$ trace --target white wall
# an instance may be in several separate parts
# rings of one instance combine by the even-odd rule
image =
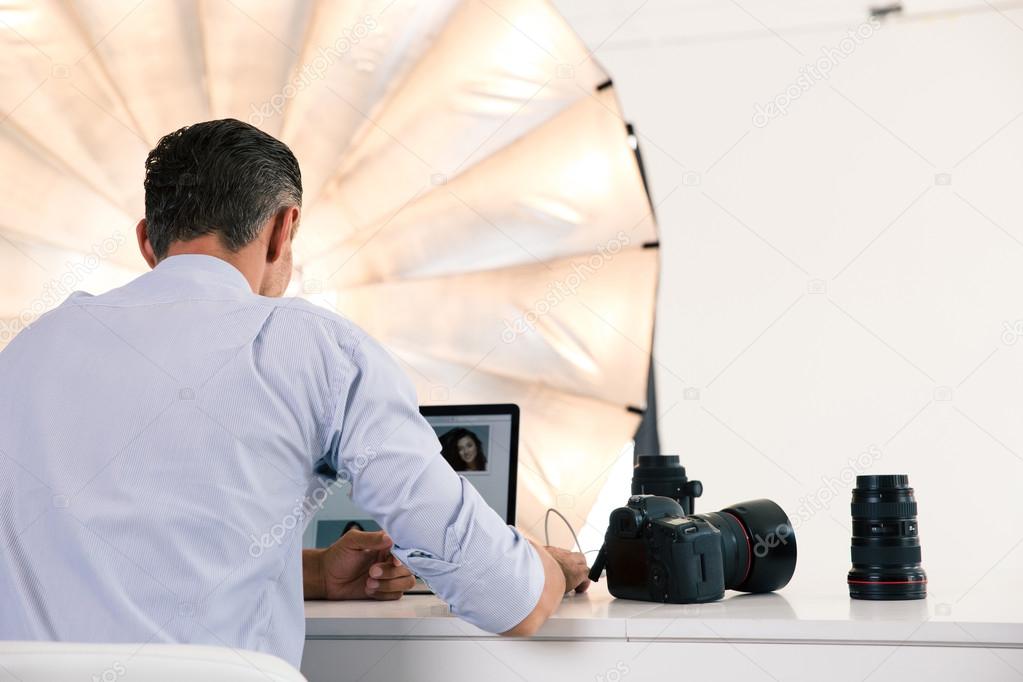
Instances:
[[[849,561],[849,485],[855,472],[909,473],[919,499],[923,552],[933,602],[962,614],[1003,595],[1023,564],[1023,390],[1023,343],[1003,331],[1023,316],[1023,9],[979,4],[955,11],[911,3],[905,16],[862,28],[869,37],[850,47],[841,39],[867,20],[866,2],[767,3],[560,0],[556,2],[614,77],[627,117],[637,125],[660,221],[662,270],[656,352],[663,450],[681,454],[690,474],[703,480],[706,492],[697,507],[706,511],[750,497],[771,497],[798,515],[799,565],[794,588],[842,592]],[[849,56],[833,57],[830,76],[802,88],[785,115],[753,124],[754,108],[785,92],[826,48],[844,48]],[[625,501],[628,465],[617,470],[607,504]],[[584,544],[598,542],[588,527]]]

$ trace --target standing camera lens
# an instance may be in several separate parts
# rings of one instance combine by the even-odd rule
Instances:
[[[927,578],[922,567],[917,518],[917,504],[907,475],[857,475],[856,487],[852,493],[852,537],[851,550],[852,568],[848,575],[849,595],[855,599],[888,600],[925,599]]]

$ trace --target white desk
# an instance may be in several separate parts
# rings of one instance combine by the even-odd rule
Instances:
[[[302,671],[311,680],[416,680],[531,681],[592,680],[612,682],[623,680],[829,680],[997,680],[1023,679],[1023,603],[1017,594],[980,612],[945,614],[945,607],[929,600],[902,602],[851,601],[843,591],[827,595],[800,594],[790,589],[771,595],[742,595],[730,592],[724,601],[701,605],[667,605],[613,600],[602,581],[585,594],[569,596],[556,614],[533,639],[496,638],[451,616],[444,604],[433,596],[409,595],[396,602],[306,603],[307,638]]]

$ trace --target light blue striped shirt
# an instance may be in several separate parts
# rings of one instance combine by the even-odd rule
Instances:
[[[0,638],[106,642],[191,642],[265,651],[299,665],[304,639],[301,538],[311,512],[341,485],[326,487],[318,473],[349,480],[352,498],[394,538],[396,556],[425,578],[458,616],[492,633],[511,629],[535,608],[544,584],[543,568],[533,547],[486,505],[474,488],[445,464],[434,432],[418,412],[414,388],[390,355],[349,320],[302,300],[256,296],[238,269],[210,255],[174,256],[125,286],[97,297],[78,292],[16,337],[0,355]]]

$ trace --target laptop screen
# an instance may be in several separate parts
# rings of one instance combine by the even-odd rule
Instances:
[[[491,507],[509,523],[514,523],[519,407],[508,404],[499,405],[426,406],[420,410],[437,435],[442,455],[452,468],[469,481]],[[369,531],[380,529],[379,525],[352,502],[345,482],[343,494],[333,494],[327,497],[305,531],[303,547],[328,547],[350,528]]]

